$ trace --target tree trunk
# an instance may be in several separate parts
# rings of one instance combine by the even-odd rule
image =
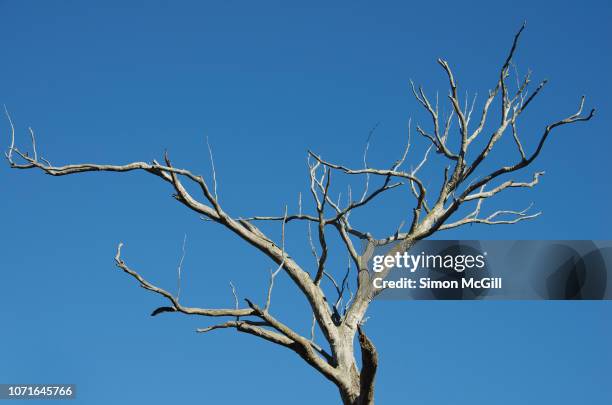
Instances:
[[[360,326],[358,326],[359,340],[361,351],[362,367],[360,372],[358,372],[356,366],[352,366],[351,379],[351,391],[340,389],[340,394],[344,405],[374,405],[374,393],[376,370],[377,372],[378,358],[376,349],[371,341],[366,335]]]

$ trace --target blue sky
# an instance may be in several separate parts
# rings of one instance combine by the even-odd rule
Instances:
[[[520,71],[534,70],[534,80],[549,78],[549,85],[523,122],[524,139],[536,139],[546,123],[574,112],[581,94],[599,111],[595,120],[556,132],[533,169],[548,172],[536,189],[510,192],[488,208],[522,208],[532,202],[545,213],[540,219],[509,227],[468,227],[438,237],[477,239],[610,239],[611,91],[609,75],[612,8],[608,2],[417,2],[309,2],[309,6],[274,2],[42,2],[0,1],[0,46],[3,55],[0,79],[0,102],[7,105],[16,123],[21,144],[26,146],[28,125],[37,132],[39,152],[56,164],[79,161],[122,162],[160,158],[166,148],[175,163],[209,175],[205,136],[213,147],[222,204],[235,216],[280,214],[285,204],[295,205],[299,191],[307,191],[306,150],[310,148],[344,163],[358,165],[368,130],[380,121],[370,151],[371,163],[383,166],[396,159],[405,140],[407,119],[426,123],[426,117],[409,92],[411,78],[432,92],[446,92],[444,77],[435,60],[442,56],[451,63],[462,89],[482,95],[493,86],[513,35],[524,19],[529,23],[515,60]],[[172,200],[169,186],[146,174],[89,174],[54,179],[35,172],[18,172],[0,167],[2,222],[0,284],[0,382],[77,383],[80,404],[243,403],[246,394],[265,404],[338,403],[336,390],[290,352],[227,330],[201,337],[192,331],[207,320],[168,315],[152,318],[147,314],[163,301],[141,289],[112,265],[116,244],[123,240],[126,260],[155,282],[172,290],[183,237],[187,233],[184,297],[193,306],[225,306],[233,304],[227,281],[233,280],[242,296],[263,299],[269,262],[218,226],[203,222]],[[611,370],[612,307],[606,302],[376,302],[371,308],[367,329],[380,352],[377,403],[455,404],[603,404],[612,401]],[[399,197],[390,196],[358,219],[362,227],[387,232],[408,209]],[[306,330],[307,311],[287,279],[278,282],[272,308]],[[302,228],[288,229],[293,256],[308,259],[309,249]],[[516,157],[503,151],[492,158],[497,165]],[[1,122],[0,129],[8,135],[8,123]]]

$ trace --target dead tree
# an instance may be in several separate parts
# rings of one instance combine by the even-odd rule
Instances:
[[[174,166],[166,153],[163,163],[138,161],[123,165],[85,163],[54,166],[37,152],[35,134],[30,130],[32,150],[29,154],[15,146],[15,128],[7,111],[11,131],[9,148],[5,155],[13,169],[39,169],[48,175],[57,176],[96,171],[119,172],[142,171],[158,177],[173,187],[176,201],[208,220],[218,223],[272,260],[278,267],[272,272],[265,301],[260,304],[248,299],[242,307],[232,286],[236,305],[228,308],[205,308],[185,306],[170,292],[152,284],[127,264],[122,257],[122,243],[118,246],[115,258],[116,265],[138,282],[140,286],[165,298],[168,304],[155,310],[152,315],[171,312],[215,318],[226,318],[223,322],[198,330],[202,333],[220,329],[234,329],[284,347],[298,355],[309,365],[338,387],[343,404],[349,405],[374,404],[374,385],[378,362],[375,346],[361,327],[368,307],[378,292],[371,285],[367,264],[375,248],[392,244],[388,254],[409,248],[414,242],[430,236],[435,232],[468,224],[512,224],[537,217],[540,213],[530,213],[529,208],[524,210],[502,210],[481,216],[484,201],[512,188],[530,188],[537,185],[543,172],[534,172],[527,182],[507,178],[531,165],[539,155],[552,132],[558,127],[592,119],[595,110],[583,115],[584,96],[575,113],[546,125],[539,137],[529,136],[536,146],[531,153],[522,146],[517,121],[546,86],[545,80],[530,91],[531,73],[510,86],[512,61],[523,26],[515,36],[510,50],[499,72],[497,81],[477,113],[474,101],[460,100],[458,83],[448,62],[442,59],[437,60],[448,80],[449,90],[447,98],[449,111],[446,117],[441,116],[437,98],[431,100],[422,88],[412,84],[413,95],[431,118],[431,130],[416,125],[417,132],[430,145],[423,157],[414,161],[414,168],[405,168],[411,150],[410,137],[398,160],[384,168],[371,168],[364,157],[364,167],[354,168],[330,162],[314,152],[309,152],[310,191],[314,207],[312,213],[303,213],[301,201],[297,212],[274,216],[234,217],[223,209],[218,200],[216,174],[212,165],[212,183],[189,170]],[[351,224],[350,216],[389,191],[401,187],[406,188],[416,200],[407,218],[410,223],[407,231],[398,230],[390,235],[380,238]],[[299,289],[312,310],[313,323],[307,327],[311,334],[302,334],[275,316],[269,309],[275,277],[281,272],[286,273]],[[308,224],[310,246],[317,262],[309,272],[306,265],[297,263],[285,249],[285,226],[293,222]],[[339,274],[326,266],[330,256],[328,240],[329,231],[338,234],[356,271],[356,292],[349,292],[347,281],[350,269]],[[514,162],[477,176],[477,171],[506,132],[514,139],[517,157]],[[350,192],[344,205],[331,197],[332,173],[365,177],[365,190],[355,199]],[[430,194],[418,172],[428,160],[431,150],[444,162],[439,189]],[[281,225],[280,241],[275,241],[255,224],[273,220]],[[499,116],[491,121],[489,112],[497,99]],[[188,191],[186,183],[194,184],[202,195],[197,196]],[[315,337],[316,325],[325,344],[317,344]],[[376,187],[370,185],[370,179],[380,179]],[[451,137],[453,122],[458,125]],[[472,204],[474,209],[460,209]],[[355,353],[358,347],[360,364]],[[476,115],[476,125],[470,125]],[[477,139],[482,145],[475,147]]]

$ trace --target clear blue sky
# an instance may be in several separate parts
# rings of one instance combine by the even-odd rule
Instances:
[[[534,169],[548,172],[536,190],[510,192],[498,206],[520,209],[532,201],[545,213],[539,220],[510,227],[469,227],[443,236],[472,239],[611,239],[611,165],[611,7],[607,1],[417,2],[319,2],[288,6],[286,2],[149,2],[7,1],[0,1],[0,102],[8,105],[17,126],[21,144],[26,146],[28,125],[38,133],[39,152],[56,164],[78,161],[121,162],[159,158],[166,147],[177,164],[208,174],[205,137],[209,137],[214,150],[222,202],[232,215],[278,214],[307,187],[305,160],[307,147],[356,165],[369,129],[380,122],[371,150],[372,164],[386,165],[398,157],[409,117],[424,123],[426,118],[409,93],[409,78],[424,84],[429,91],[445,91],[444,78],[434,60],[443,56],[453,65],[461,87],[484,94],[493,84],[514,33],[525,18],[529,22],[516,58],[520,70],[533,69],[535,79],[549,78],[549,86],[525,119],[524,136],[533,140],[547,122],[573,112],[582,93],[599,112],[593,122],[557,131]],[[53,179],[36,172],[16,172],[0,166],[2,220],[0,227],[0,382],[78,383],[80,404],[242,404],[247,394],[264,404],[338,403],[337,391],[289,351],[229,330],[202,336],[193,332],[207,320],[174,316],[148,317],[162,299],[144,291],[112,265],[117,242],[125,241],[125,258],[151,280],[172,290],[183,234],[188,233],[184,298],[190,305],[225,306],[233,304],[227,282],[233,279],[242,295],[262,300],[269,262],[219,227],[202,221],[172,200],[170,187],[147,174],[90,174]],[[376,401],[381,404],[611,404],[612,306],[606,302],[377,302],[371,308],[367,330],[381,352]],[[293,315],[306,331],[306,307],[285,278],[278,284],[272,308],[284,319]],[[402,199],[392,197],[359,221],[376,231],[399,221],[395,215],[408,209]],[[288,230],[294,257],[309,257],[303,231]],[[8,145],[7,123],[2,120],[3,145]],[[506,162],[510,155],[502,153],[493,158]]]

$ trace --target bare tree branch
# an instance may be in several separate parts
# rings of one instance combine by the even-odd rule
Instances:
[[[287,213],[287,206],[285,206],[285,212],[284,219],[282,223],[281,240],[282,238],[281,246],[282,254],[282,258],[281,262],[278,267],[275,271],[271,271],[270,278],[269,287],[268,289],[266,302],[265,306],[264,311],[269,311],[271,300],[272,291],[274,286],[274,281],[279,272],[281,271],[284,265],[286,257],[285,248],[285,228]]]
[[[116,265],[125,272],[137,280],[142,288],[163,296],[170,301],[172,305],[170,311],[163,311],[166,312],[180,312],[185,314],[207,316],[211,317],[234,316],[246,316],[253,315],[255,312],[251,309],[210,309],[187,307],[183,306],[179,303],[177,298],[168,292],[152,284],[143,278],[140,274],[128,267],[121,257],[122,242],[118,246],[115,258]]]
[[[182,249],[182,254],[177,267],[177,292],[176,297],[177,301],[179,300],[181,289],[181,277],[182,267],[186,252],[185,248],[186,246],[187,235],[186,233],[183,240]]]
[[[212,175],[213,181],[213,187],[215,200],[218,200],[217,190],[217,186],[216,171],[213,156],[212,150],[210,145],[208,135],[206,138],[207,147],[208,149],[211,166]]]

